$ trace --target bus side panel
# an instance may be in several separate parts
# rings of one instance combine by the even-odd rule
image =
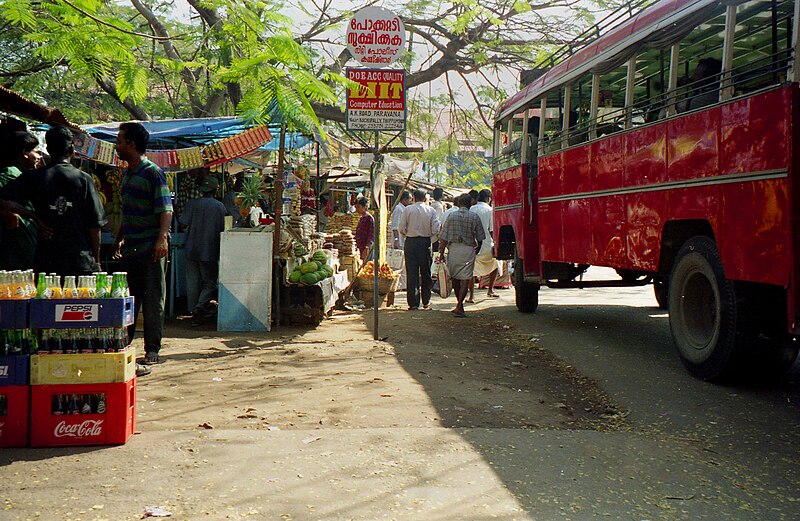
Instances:
[[[559,262],[564,260],[563,234],[562,227],[562,210],[563,202],[548,202],[539,205],[539,232],[541,261],[546,261]]]
[[[800,335],[800,183],[798,179],[798,173],[797,162],[800,157],[800,137],[798,133],[800,129],[800,89],[795,85],[791,90],[791,115],[789,132],[791,137],[791,145],[789,159],[789,181],[791,197],[790,205],[791,225],[790,237],[793,242],[793,249],[792,254],[787,260],[793,268],[790,277],[790,286],[791,292],[787,295],[788,307],[788,323],[793,334]]]
[[[627,230],[624,206],[624,198],[620,196],[593,198],[589,199],[590,207],[591,250],[587,262],[596,265],[625,267],[626,262],[625,242],[621,240]],[[624,183],[624,173],[625,135],[617,135],[591,143],[590,185],[592,191],[620,188]]]
[[[791,257],[791,247],[787,231],[789,226],[789,187],[786,179],[738,183],[723,185],[721,198],[718,239],[726,277],[736,280],[745,280],[788,286],[791,265],[787,262]]]
[[[557,189],[559,194],[564,194],[586,192],[591,190],[589,173],[591,161],[590,146],[581,146],[568,149],[563,152],[563,163],[561,185]]]
[[[590,199],[574,199],[561,203],[563,230],[564,256],[561,260],[573,263],[587,263],[590,256],[592,231],[593,226],[590,211]]]
[[[667,160],[668,176],[668,181],[682,181],[719,175],[719,133],[721,112],[719,108],[709,110],[669,120],[667,124],[668,140]]]
[[[542,261],[563,261],[563,242],[561,202],[547,202],[538,204],[538,224],[540,255]],[[559,195],[562,166],[561,154],[555,153],[540,158],[538,175],[539,187],[539,198],[555,195]]]
[[[526,227],[523,212],[527,192],[525,170],[523,165],[494,174],[492,190],[494,207],[493,216],[493,223],[494,237],[496,248],[502,236],[501,231],[504,227],[510,226],[513,230],[516,247],[523,259],[525,259],[525,250],[524,231]]]
[[[788,174],[788,159],[790,155],[790,135],[791,89],[779,89],[721,107],[721,174],[754,174],[770,172],[787,177],[723,185],[718,239],[726,275],[731,279],[755,281],[788,286],[791,270],[791,238],[786,232],[790,227],[790,204]]]
[[[645,192],[647,193],[630,194],[626,196],[627,205],[625,219],[628,224],[628,232],[626,236],[626,242],[629,264],[628,268],[655,272],[658,271],[662,232],[667,213],[667,202],[663,194],[658,192]]]
[[[624,134],[625,142],[624,186],[634,186],[665,182],[667,178],[666,161],[666,124],[660,124],[646,127]]]
[[[591,226],[592,255],[590,259],[591,264],[603,266],[622,267],[627,267],[627,250],[624,238],[627,232],[627,226],[625,204],[625,196],[609,196],[589,199],[592,219]]]

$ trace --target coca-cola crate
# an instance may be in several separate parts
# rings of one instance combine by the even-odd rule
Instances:
[[[0,300],[0,329],[24,329],[28,328],[29,299],[23,300]]]
[[[136,377],[128,382],[99,384],[73,385],[47,385],[31,386],[31,398],[30,443],[32,447],[60,446],[107,445],[124,445],[132,435],[135,428],[136,394]]]
[[[136,367],[133,347],[128,346],[124,351],[107,353],[43,354],[30,356],[30,384],[35,385],[113,383],[126,382],[134,378]]]
[[[30,355],[13,355],[11,356],[0,356],[0,387],[7,386],[24,386],[28,384],[29,377]]]
[[[90,299],[31,299],[29,314],[31,328],[69,328],[92,327],[124,327],[134,323],[134,296],[124,298]]]
[[[28,445],[29,435],[29,418],[30,386],[23,385],[21,386],[10,386],[0,387],[0,447],[24,447]]]

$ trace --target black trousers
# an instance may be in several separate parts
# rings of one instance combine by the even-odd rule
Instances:
[[[430,303],[432,283],[431,274],[430,237],[409,237],[405,239],[404,248],[404,253],[407,276],[407,302],[410,307],[420,307],[420,302],[424,305]]]

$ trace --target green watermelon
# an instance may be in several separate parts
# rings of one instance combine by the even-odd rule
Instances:
[[[313,257],[312,255],[312,260],[317,261],[323,264],[327,263],[327,257],[324,252],[318,250],[318,251],[314,252]]]
[[[300,279],[300,282],[307,285],[312,285],[316,283],[317,281],[317,277],[316,273],[312,272],[311,273],[307,273],[302,275]]]
[[[300,271],[304,274],[306,274],[314,272],[318,270],[318,266],[317,266],[316,262],[312,261],[305,263],[300,266]]]
[[[328,277],[332,276],[334,274],[334,270],[333,269],[330,265],[326,264],[327,265],[324,265],[322,269],[326,272]]]
[[[290,282],[295,283],[299,282],[303,274],[302,273],[299,269],[297,269],[290,274],[289,279]]]
[[[324,270],[320,269],[322,270],[318,270],[316,273],[318,280],[319,281],[324,279],[327,277],[327,273]]]

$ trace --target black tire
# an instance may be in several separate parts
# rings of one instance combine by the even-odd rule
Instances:
[[[716,380],[727,377],[737,371],[740,360],[741,350],[737,345],[737,301],[733,282],[725,278],[722,262],[715,243],[710,237],[698,236],[688,240],[679,251],[669,279],[669,292],[668,299],[670,327],[681,361],[691,374],[703,380]]]
[[[525,271],[523,261],[518,255],[515,248],[514,257],[514,273],[515,301],[517,309],[521,312],[526,313],[532,313],[536,311],[538,307],[538,301],[539,283],[526,282],[524,276]]]
[[[669,282],[667,278],[655,278],[653,282],[653,286],[654,294],[659,309],[668,309],[669,286]]]

